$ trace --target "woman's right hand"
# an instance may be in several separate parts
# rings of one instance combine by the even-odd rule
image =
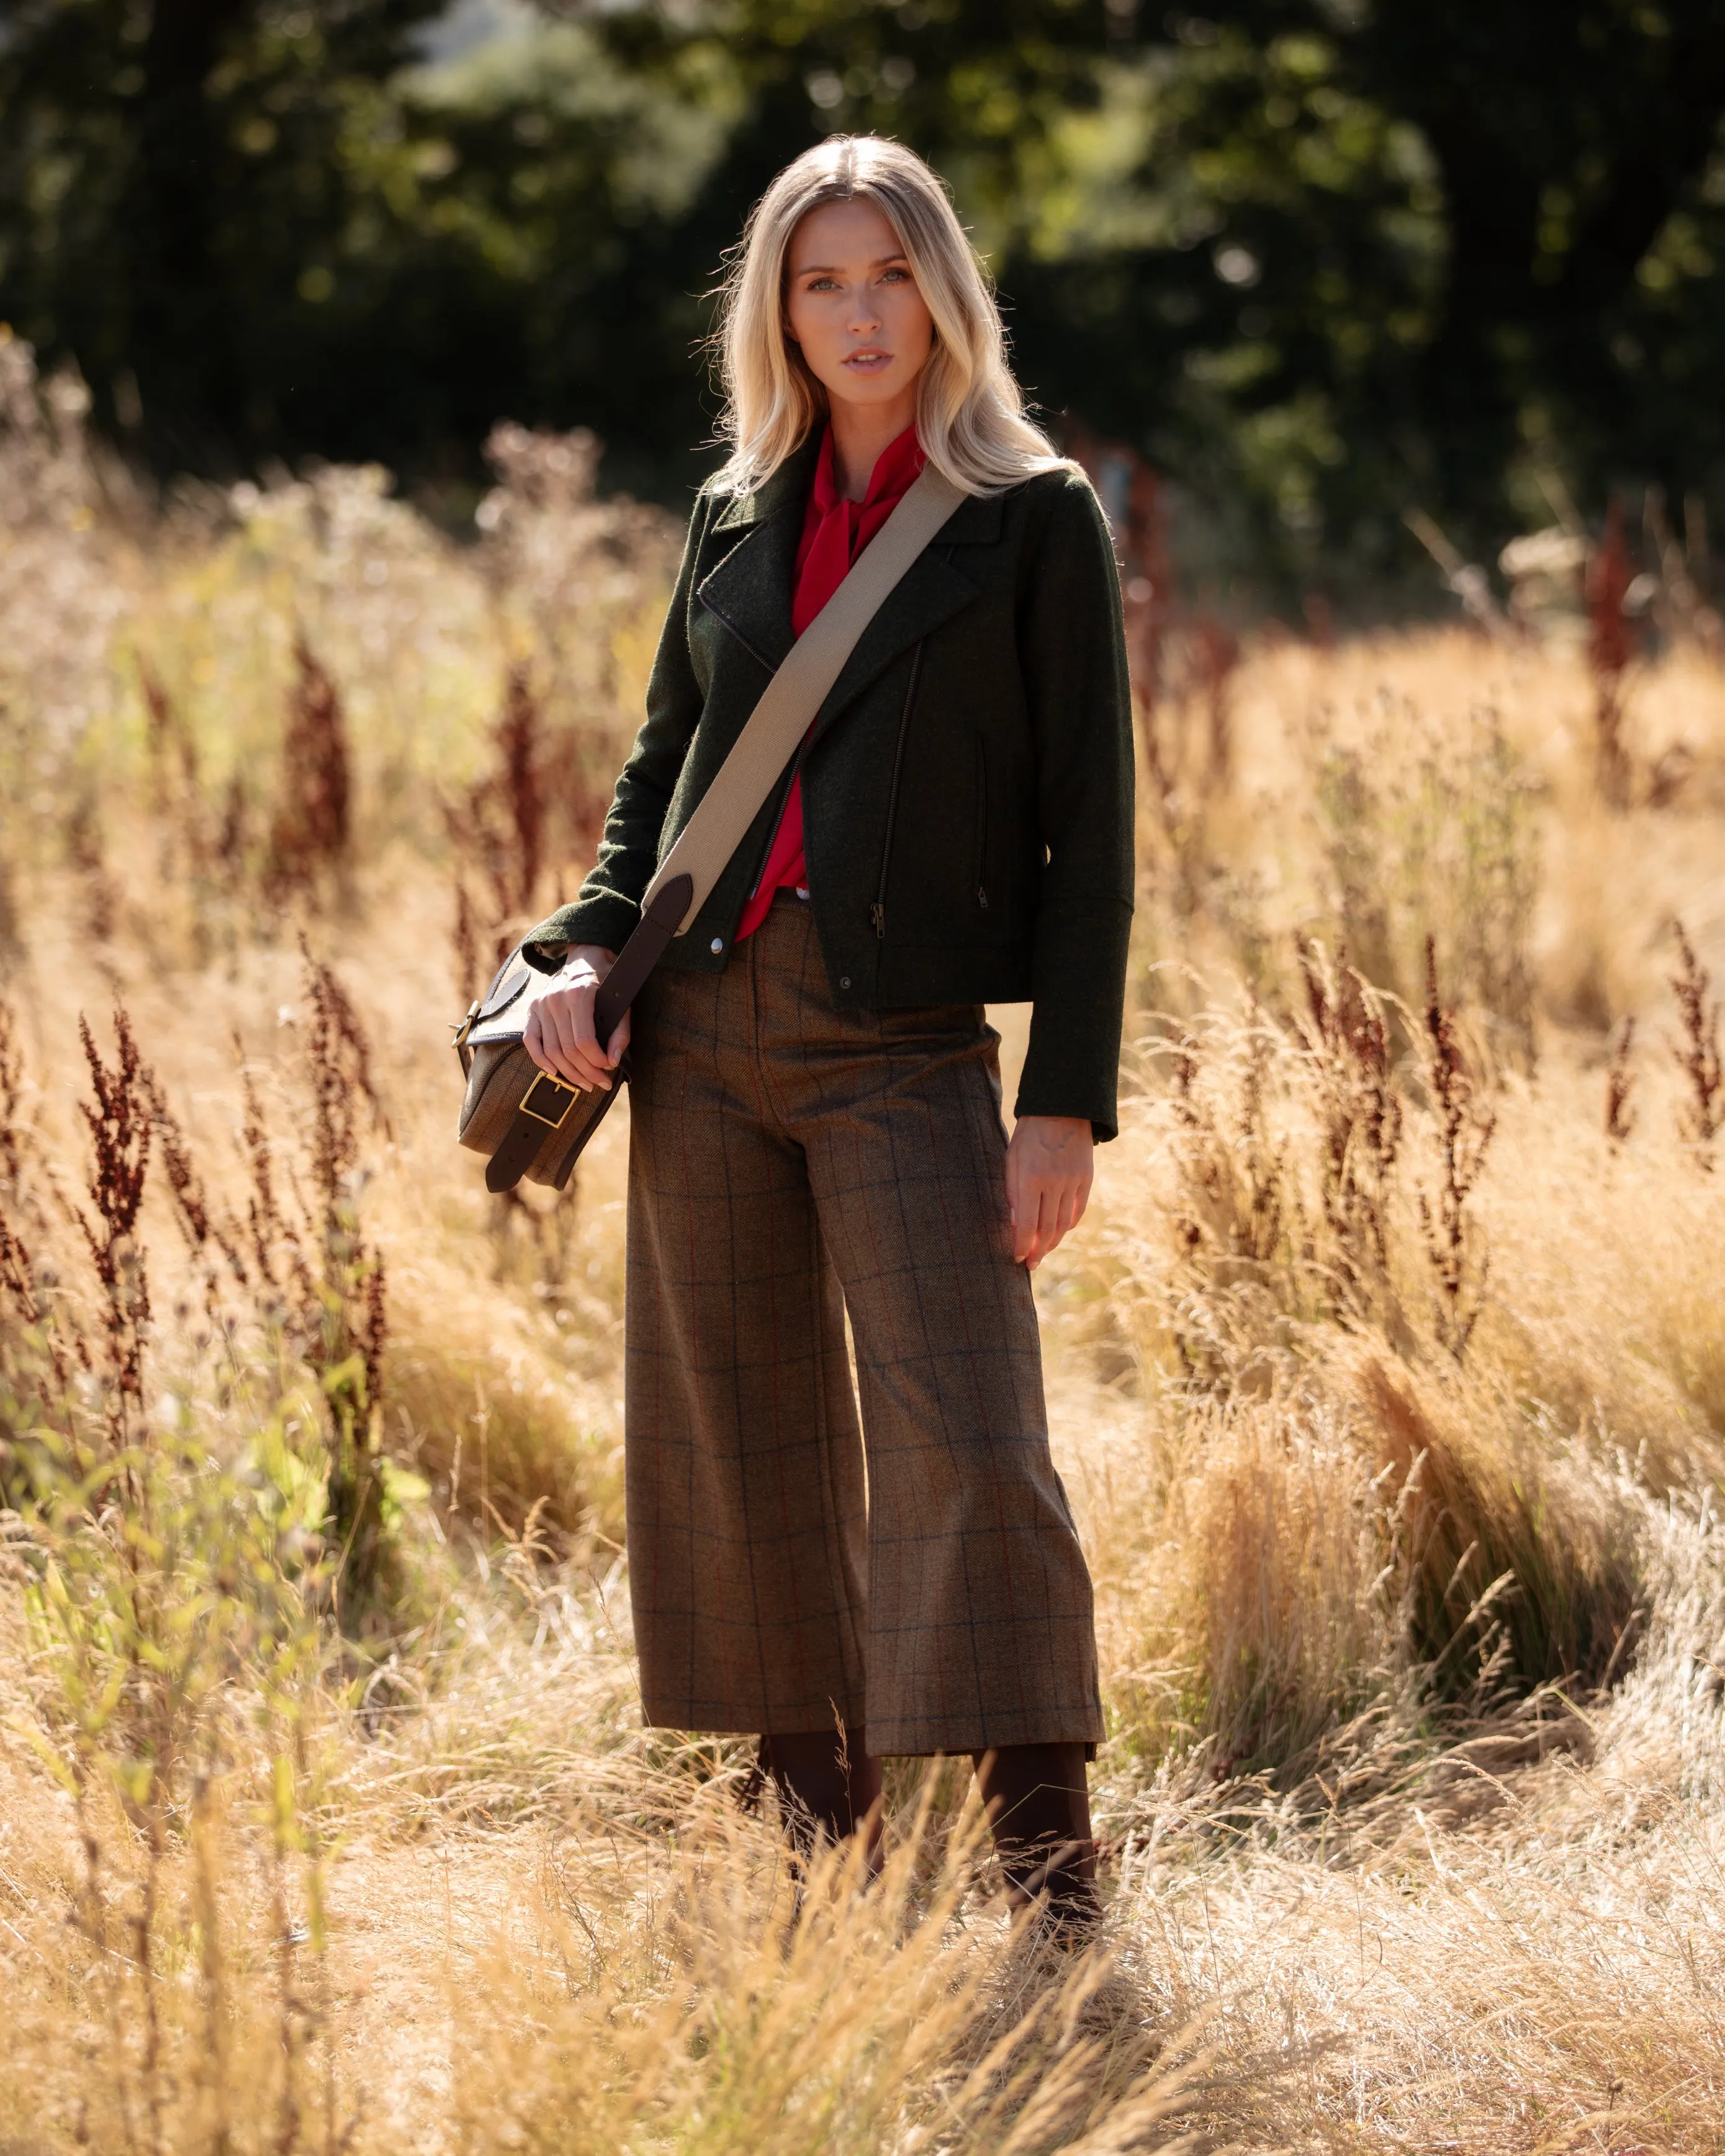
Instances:
[[[629,1039],[629,1014],[625,1010],[605,1048],[601,1047],[595,1036],[593,1010],[597,988],[614,964],[615,953],[602,947],[578,945],[570,954],[557,986],[539,996],[529,1013],[524,1033],[524,1046],[537,1067],[583,1091],[596,1088],[608,1091]]]

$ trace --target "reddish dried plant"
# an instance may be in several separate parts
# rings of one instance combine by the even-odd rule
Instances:
[[[386,1280],[382,1255],[362,1235],[359,1209],[363,1187],[362,1115],[368,1106],[372,1124],[387,1132],[389,1126],[373,1081],[370,1048],[352,1002],[330,968],[313,957],[301,938],[306,1007],[304,1071],[308,1101],[309,1191],[303,1194],[290,1179],[287,1207],[280,1194],[275,1147],[259,1091],[239,1041],[244,1106],[241,1139],[251,1175],[246,1229],[253,1279],[275,1298],[259,1306],[314,1374],[327,1421],[329,1529],[339,1554],[343,1620],[362,1614],[371,1600],[382,1553],[382,1366],[388,1337]]]
[[[1437,1118],[1440,1176],[1435,1204],[1422,1190],[1418,1201],[1425,1245],[1437,1287],[1437,1318],[1440,1337],[1459,1360],[1465,1353],[1482,1309],[1490,1265],[1479,1227],[1469,1204],[1496,1127],[1496,1115],[1479,1101],[1461,1050],[1455,1013],[1441,1000],[1433,937],[1425,937],[1426,993],[1425,1019],[1427,1080]]]
[[[160,808],[163,804],[162,768],[172,732],[173,713],[167,690],[148,660],[141,655],[137,663],[146,712],[146,742],[151,777],[152,804]]]
[[[549,765],[556,780],[554,798],[572,857],[585,863],[596,856],[611,802],[611,791],[594,784],[583,760],[592,737],[573,726],[556,736]]]
[[[126,1441],[142,1393],[141,1374],[150,1310],[148,1279],[136,1230],[145,1189],[153,1128],[150,1097],[156,1081],[141,1057],[125,1007],[116,1004],[114,1017],[116,1050],[113,1064],[105,1063],[86,1019],[80,1014],[80,1032],[90,1081],[91,1099],[79,1106],[92,1143],[93,1162],[87,1188],[95,1217],[78,1208],[77,1214],[103,1299],[102,1319],[110,1387],[105,1409],[110,1435],[116,1446]]]
[[[218,1284],[221,1270],[213,1260],[218,1255],[238,1286],[249,1286],[250,1277],[234,1227],[215,1208],[198,1171],[183,1129],[152,1073],[147,1075],[146,1090],[162,1167],[177,1221],[189,1250],[203,1268],[206,1311],[213,1324],[218,1318]]]
[[[291,1284],[304,1308],[316,1300],[316,1289],[296,1229],[283,1213],[276,1194],[274,1146],[254,1075],[245,1059],[243,1042],[236,1032],[233,1045],[240,1071],[243,1105],[241,1141],[249,1174],[247,1219],[252,1264],[257,1281],[279,1291]],[[284,1313],[280,1306],[264,1313],[277,1318]]]
[[[145,704],[151,803],[155,814],[168,821],[181,843],[187,867],[195,879],[209,874],[213,850],[208,816],[199,783],[199,757],[193,732],[147,657],[138,657],[139,676]]]
[[[1271,1058],[1270,1042],[1260,1029],[1252,1034],[1242,1086],[1237,1145],[1245,1176],[1246,1204],[1236,1242],[1240,1253],[1259,1264],[1271,1264],[1281,1251],[1288,1214],[1290,1194],[1286,1146],[1272,1140],[1268,1122],[1266,1088]]]
[[[1224,791],[1231,778],[1233,761],[1232,718],[1232,685],[1242,654],[1239,640],[1220,621],[1207,614],[1199,619],[1193,631],[1192,665],[1194,685],[1204,708],[1208,732],[1206,783],[1214,791]]]
[[[540,708],[526,664],[517,663],[508,670],[503,706],[493,735],[500,761],[498,783],[513,839],[510,870],[500,886],[499,896],[506,907],[530,907],[540,875],[545,813],[539,762]]]
[[[1104,442],[1078,426],[1068,429],[1069,448],[1108,498],[1119,503],[1114,522],[1118,552],[1129,683],[1139,733],[1142,757],[1163,832],[1174,841],[1179,823],[1176,783],[1158,725],[1168,633],[1175,614],[1175,579],[1169,547],[1165,488],[1158,475],[1139,453],[1123,444]],[[1123,501],[1117,490],[1123,475]]]
[[[454,883],[454,912],[450,935],[457,988],[463,1007],[470,1009],[485,985],[480,953],[478,933],[466,882],[458,872]]]
[[[8,1502],[12,1435],[28,1430],[36,1419],[31,1404],[39,1401],[53,1420],[70,1426],[68,1397],[74,1359],[81,1372],[92,1373],[92,1357],[82,1331],[64,1325],[64,1312],[39,1275],[22,1229],[21,1216],[31,1204],[26,1185],[21,1122],[23,1093],[23,1065],[15,1015],[8,1004],[0,998],[0,1301],[9,1308],[13,1323],[0,1322],[0,1502]],[[85,1466],[74,1437],[74,1471],[81,1473]]]
[[[1190,1034],[1183,1034],[1170,1049],[1174,1109],[1180,1128],[1177,1157],[1185,1201],[1176,1229],[1189,1255],[1236,1271],[1235,1261],[1245,1261],[1244,1278],[1276,1263],[1283,1255],[1290,1217],[1298,1208],[1288,1173],[1287,1147],[1271,1132],[1268,1111],[1271,1043],[1261,1028],[1250,1033],[1238,1073],[1238,1089],[1231,1115],[1219,1114],[1219,1103],[1201,1087],[1200,1046]]]
[[[1307,1043],[1316,1075],[1322,1145],[1322,1203],[1325,1219],[1337,1245],[1341,1276],[1348,1301],[1358,1306],[1380,1292],[1387,1276],[1389,1213],[1403,1126],[1401,1102],[1393,1086],[1394,1045],[1380,1000],[1342,952],[1332,974],[1317,946],[1307,942],[1297,952],[1307,999]]]
[[[493,917],[498,924],[531,908],[539,878],[546,823],[541,710],[526,666],[516,664],[507,673],[502,704],[491,732],[495,763],[446,814],[451,837],[459,854],[470,861],[489,883]]]
[[[541,878],[550,803],[546,784],[547,758],[540,703],[526,664],[511,665],[491,737],[496,758],[493,768],[445,809],[446,825],[458,860],[452,949],[463,1002],[470,1002],[484,985],[483,977],[507,953],[534,908]],[[477,916],[469,884],[470,873],[477,875],[487,890],[483,926]]]
[[[1127,495],[1122,564],[1128,660],[1132,688],[1147,726],[1153,722],[1160,682],[1163,644],[1172,610],[1173,584],[1163,485],[1155,471],[1142,457],[1132,454]]]
[[[15,1013],[8,1001],[0,997],[0,1180],[14,1197],[21,1189],[23,1179],[23,1059]]]
[[[1604,1127],[1609,1142],[1615,1149],[1625,1143],[1635,1128],[1637,1116],[1631,1101],[1636,1077],[1630,1067],[1630,1055],[1635,1032],[1635,1017],[1626,1016],[1620,1029],[1607,1075]]]
[[[1584,592],[1589,625],[1588,654],[1595,688],[1595,747],[1597,778],[1602,796],[1611,807],[1621,808],[1629,803],[1631,780],[1630,760],[1623,734],[1625,676],[1635,652],[1636,630],[1625,603],[1634,573],[1625,536],[1621,503],[1614,499],[1609,509],[1604,535],[1589,558]]]
[[[141,654],[138,660],[140,683],[146,706],[146,744],[151,773],[152,793],[158,808],[167,805],[168,763],[177,763],[179,785],[187,796],[195,794],[198,778],[198,760],[196,742],[191,730],[150,660]]]
[[[110,941],[119,921],[120,894],[107,868],[99,812],[94,798],[85,793],[75,802],[65,826],[68,859],[85,883],[85,926],[91,938],[100,944]]]
[[[353,1005],[329,966],[314,958],[302,942],[308,1007],[308,1075],[311,1096],[311,1173],[320,1212],[314,1225],[323,1259],[316,1306],[302,1312],[305,1352],[317,1373],[332,1425],[329,1491],[332,1532],[341,1553],[341,1580],[352,1598],[348,1609],[362,1608],[375,1583],[382,1538],[381,1458],[382,1363],[388,1333],[385,1277],[382,1257],[360,1234],[360,1102],[368,1103],[374,1124],[388,1132],[388,1118],[372,1081],[369,1047]]]
[[[246,795],[242,776],[236,770],[230,777],[213,842],[213,859],[221,878],[231,890],[238,888],[244,875],[248,855],[249,821]]]
[[[1688,1096],[1680,1114],[1680,1131],[1703,1172],[1712,1172],[1713,1142],[1725,1125],[1725,1075],[1722,1075],[1720,1036],[1721,1004],[1709,999],[1710,974],[1700,962],[1681,921],[1673,924],[1679,948],[1679,970],[1670,978],[1683,1024],[1683,1037],[1672,1051],[1688,1086]]]
[[[341,865],[347,858],[351,836],[350,759],[344,709],[333,680],[300,634],[293,646],[296,677],[289,701],[277,807],[270,833],[267,886],[278,901],[315,892],[322,873]]]
[[[86,1374],[91,1371],[91,1358],[84,1335],[74,1330],[68,1336],[62,1329],[59,1315],[38,1275],[31,1251],[0,1205],[0,1288],[23,1330],[23,1340],[9,1337],[9,1328],[0,1329],[0,1371],[7,1380],[8,1420],[39,1381],[40,1371],[22,1372],[18,1366],[23,1352],[33,1347],[52,1375],[54,1392],[63,1415],[74,1358]],[[0,1441],[0,1470],[6,1466],[6,1445]],[[74,1471],[83,1471],[74,1440]],[[21,1414],[14,1427],[22,1425],[26,1418]]]

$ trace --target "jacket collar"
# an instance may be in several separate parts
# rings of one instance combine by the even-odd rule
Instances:
[[[728,505],[714,521],[714,531],[742,530],[763,524],[789,507],[800,511],[806,501],[820,445],[820,432],[812,430],[801,444],[752,493],[732,497]]]
[[[697,587],[696,597],[766,668],[775,670],[793,644],[791,608],[794,561],[819,438],[814,435],[788,459],[753,495],[736,499],[714,522],[714,531],[741,531],[743,536]],[[865,631],[823,706],[815,727],[818,734],[896,657],[974,598],[980,588],[952,550],[998,541],[1002,526],[1001,497],[968,498],[886,599]]]

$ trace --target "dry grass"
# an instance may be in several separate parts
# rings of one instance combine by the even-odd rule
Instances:
[[[1111,1912],[1099,1952],[1074,1966],[1007,1927],[955,1768],[894,1768],[888,1879],[867,1895],[831,1867],[797,1928],[773,1821],[746,1813],[747,1747],[639,1728],[620,1542],[623,1114],[608,1120],[566,1204],[497,1204],[453,1144],[452,1019],[480,945],[578,874],[596,773],[625,733],[666,572],[655,520],[586,499],[583,447],[504,435],[485,547],[459,557],[357,474],[128,525],[64,414],[37,438],[12,382],[13,547],[35,593],[0,671],[6,761],[36,807],[0,838],[0,1984],[5,2149],[872,2152],[1173,2148],[1712,2151],[1725,2140],[1725,1561],[1714,1509],[1725,1450],[1725,1183],[1696,1128],[1725,930],[1725,680],[1686,649],[1624,677],[1611,798],[1598,784],[1595,688],[1581,657],[1450,635],[1250,649],[1224,680],[1160,706],[1145,808],[1126,1119],[1083,1230],[1040,1275],[1057,1450],[1096,1570],[1110,1733],[1096,1771]],[[155,1083],[106,1110],[110,1165],[92,1183],[80,1010],[111,1075],[116,996]],[[291,726],[347,778],[341,844],[307,788],[288,836],[272,773]],[[346,992],[386,1122],[372,1116],[296,943],[300,931]],[[523,829],[544,855],[537,880],[497,866]],[[1425,937],[1435,940],[1439,1023],[1425,1009]]]

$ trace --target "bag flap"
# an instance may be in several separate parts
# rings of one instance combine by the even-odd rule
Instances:
[[[468,1047],[521,1040],[530,1010],[541,996],[568,983],[561,974],[547,974],[528,964],[516,951],[505,963],[464,1037]]]
[[[527,986],[536,970],[526,963],[518,946],[503,962],[474,1016],[476,1025],[495,1018],[517,999]]]

